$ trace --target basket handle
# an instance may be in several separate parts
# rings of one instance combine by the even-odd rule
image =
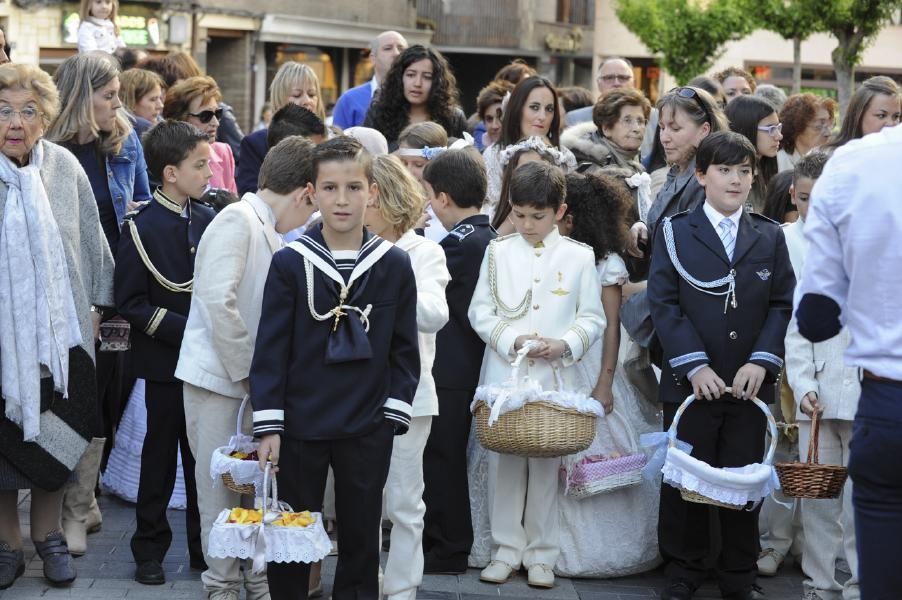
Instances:
[[[250,398],[250,394],[245,394],[240,405],[237,418],[236,429],[236,436],[240,436],[243,434],[242,427],[246,407],[249,402]]]
[[[636,431],[629,421],[617,408],[615,403],[615,406],[611,413],[607,414],[604,420],[611,434],[611,436],[615,444],[619,444],[613,429],[608,421],[612,417],[616,417],[625,432],[628,439],[628,446],[626,450],[633,454],[637,453],[639,449],[638,444],[638,437]]]
[[[807,464],[819,464],[819,455],[818,457],[819,441],[820,411],[815,410],[811,420],[811,433],[809,437]]]
[[[776,449],[778,436],[777,431],[776,422],[769,408],[759,399],[756,397],[751,399],[765,415],[767,420],[767,427],[771,437],[770,444],[765,454],[762,464],[769,465],[773,464],[773,459]],[[679,421],[682,415],[685,411],[696,399],[694,394],[690,394],[678,408],[668,432],[668,446],[672,448],[676,446],[676,438]],[[726,387],[724,393],[732,395],[732,387]]]

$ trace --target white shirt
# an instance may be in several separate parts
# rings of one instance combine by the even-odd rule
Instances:
[[[817,294],[829,297],[840,306],[842,321],[851,334],[851,343],[845,354],[847,364],[866,369],[880,376],[902,381],[902,271],[899,267],[902,262],[902,204],[899,197],[902,181],[902,129],[898,125],[850,142],[836,151],[813,188],[810,207],[804,230],[810,248],[796,298],[800,298],[805,294]]]
[[[720,234],[720,224],[724,218],[728,218],[732,221],[734,226],[733,231],[734,239],[738,234],[739,223],[742,213],[742,208],[739,209],[731,215],[725,215],[719,212],[712,206],[706,200],[703,206],[703,211],[711,223],[719,237]]]

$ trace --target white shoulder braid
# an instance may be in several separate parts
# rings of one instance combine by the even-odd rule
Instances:
[[[727,272],[726,276],[713,281],[702,281],[692,276],[682,265],[678,256],[671,221],[672,217],[664,217],[663,230],[667,251],[671,261],[680,276],[695,289],[707,294],[717,296],[725,296],[724,314],[730,305],[734,310],[737,306],[735,291],[735,277],[731,271]],[[723,291],[712,291],[716,288],[720,288],[725,286],[728,288]]]

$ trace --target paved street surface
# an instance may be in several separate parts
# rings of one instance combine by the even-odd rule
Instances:
[[[70,588],[51,588],[42,575],[42,563],[26,540],[27,572],[10,589],[0,592],[0,600],[34,600],[38,598],[73,598],[81,600],[112,600],[126,598],[132,600],[202,600],[206,598],[198,573],[189,569],[184,530],[184,512],[170,511],[169,516],[174,532],[173,545],[164,563],[168,583],[162,586],[143,586],[133,581],[133,564],[129,544],[135,521],[133,506],[109,495],[99,499],[104,518],[102,531],[89,537],[89,550],[85,556],[75,560],[79,577]],[[462,576],[426,576],[417,597],[422,600],[474,600],[536,598],[555,600],[631,600],[657,598],[666,581],[660,570],[636,576],[609,580],[559,579],[553,590],[541,591],[527,587],[525,574],[502,586],[479,583],[478,570],[472,569]],[[801,595],[802,574],[795,565],[785,565],[776,578],[760,580],[770,600],[798,600]],[[330,556],[324,566],[325,599],[328,600],[336,558]],[[696,599],[711,599],[720,597],[715,586],[710,583],[697,592]],[[25,495],[20,503],[20,517],[24,533],[28,531],[28,499]]]

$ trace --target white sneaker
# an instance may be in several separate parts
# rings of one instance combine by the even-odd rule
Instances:
[[[779,552],[772,548],[765,548],[761,553],[757,562],[758,573],[763,576],[771,577],[776,575],[785,557]]]
[[[544,564],[536,564],[528,567],[528,585],[533,587],[544,588],[553,588],[555,577],[552,568]]]
[[[500,584],[506,583],[510,578],[513,568],[512,566],[504,562],[496,560],[492,560],[490,564],[480,573],[480,580],[484,582]]]

